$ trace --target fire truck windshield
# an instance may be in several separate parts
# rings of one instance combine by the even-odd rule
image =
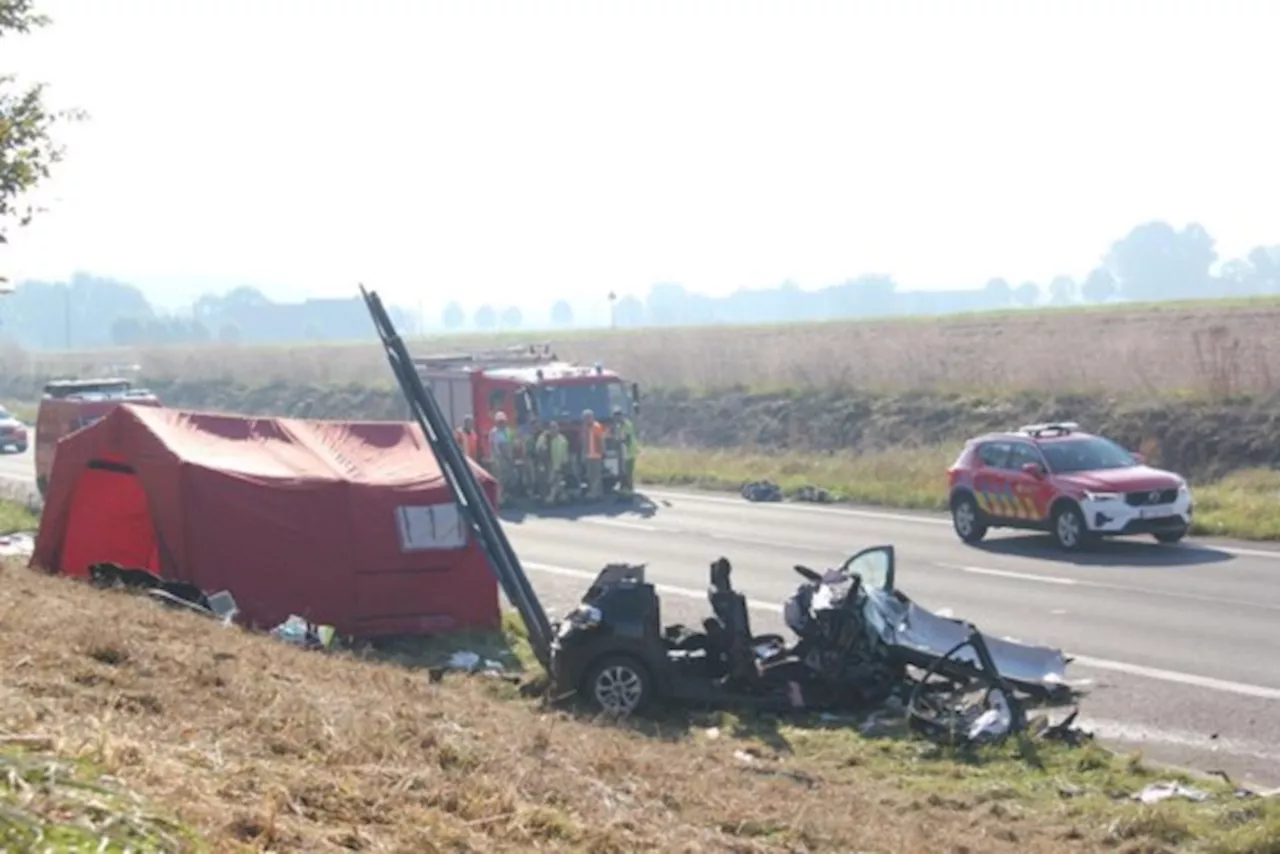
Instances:
[[[625,386],[617,379],[599,382],[558,385],[542,385],[535,388],[534,393],[539,417],[543,420],[578,420],[586,409],[590,409],[598,420],[610,418],[615,407],[619,407],[629,416],[632,411],[631,401]]]

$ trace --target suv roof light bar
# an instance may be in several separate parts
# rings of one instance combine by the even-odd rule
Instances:
[[[1019,428],[1016,432],[1023,433],[1036,437],[1049,433],[1064,435],[1080,430],[1080,425],[1076,422],[1067,421],[1065,422],[1054,422],[1025,425]]]

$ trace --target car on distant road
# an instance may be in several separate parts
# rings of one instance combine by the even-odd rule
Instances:
[[[4,408],[0,406],[0,452],[7,452],[12,451],[21,455],[27,451],[29,439],[29,429],[27,425],[15,417]]]
[[[1104,536],[1151,534],[1159,543],[1176,543],[1186,536],[1192,524],[1193,500],[1186,480],[1175,473],[1147,466],[1143,457],[1102,436],[1082,432],[1075,422],[1026,425],[1015,431],[988,434],[969,440],[956,461],[947,470],[953,527],[961,540],[971,544],[982,541],[989,529],[997,527],[1048,531],[1062,550],[1079,551]]]

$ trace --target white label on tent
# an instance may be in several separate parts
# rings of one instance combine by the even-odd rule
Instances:
[[[465,523],[455,503],[448,504],[409,506],[399,506],[396,511],[401,550],[405,552],[435,549],[452,549],[464,547],[467,541]]]

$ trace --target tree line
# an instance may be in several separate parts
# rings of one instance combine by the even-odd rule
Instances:
[[[1061,275],[1043,284],[994,278],[977,288],[901,291],[890,276],[866,275],[808,292],[789,282],[772,289],[741,290],[724,297],[704,296],[672,282],[653,285],[646,298],[608,293],[612,322],[623,327],[779,322],[1109,303],[1280,294],[1280,246],[1257,247],[1245,257],[1219,264],[1212,236],[1196,223],[1178,230],[1163,221],[1139,225],[1111,246],[1099,265],[1080,281]],[[357,297],[276,303],[256,288],[245,286],[199,298],[188,313],[165,313],[155,309],[140,289],[128,283],[80,272],[66,282],[25,281],[0,301],[0,333],[31,350],[219,342],[223,344],[367,339],[374,335],[362,301]],[[469,330],[492,331],[521,329],[528,325],[521,307],[482,305],[469,312],[454,300],[430,316],[401,307],[390,308],[398,327],[407,334]],[[532,326],[566,329],[575,325],[575,310],[569,300],[559,299]]]
[[[1257,246],[1244,257],[1219,261],[1213,237],[1197,222],[1178,230],[1164,221],[1141,223],[1116,242],[1080,282],[1062,275],[1042,283],[994,278],[977,287],[956,289],[941,281],[936,289],[900,290],[891,275],[864,275],[809,292],[790,282],[764,290],[741,289],[725,297],[704,296],[677,283],[654,284],[646,298],[607,292],[611,324],[625,326],[780,322],[893,315],[934,314],[1053,305],[1280,294],[1280,245]],[[372,333],[360,299],[311,299],[296,303],[276,303],[254,287],[239,287],[222,294],[206,294],[186,313],[157,312],[137,286],[88,273],[78,273],[65,282],[26,281],[0,300],[0,334],[32,349],[50,349],[218,341],[222,343],[367,339]],[[23,199],[49,176],[64,152],[54,133],[61,123],[84,118],[78,111],[50,111],[40,84],[26,84],[0,69],[0,248],[39,212]],[[518,329],[527,323],[520,307],[482,305],[469,312],[457,301],[433,308],[432,315],[392,307],[393,318],[405,332]],[[35,10],[36,0],[0,0],[0,39],[20,37],[50,22]],[[575,325],[575,308],[563,298],[552,305],[543,325],[564,329]],[[11,286],[0,276],[0,294]]]

